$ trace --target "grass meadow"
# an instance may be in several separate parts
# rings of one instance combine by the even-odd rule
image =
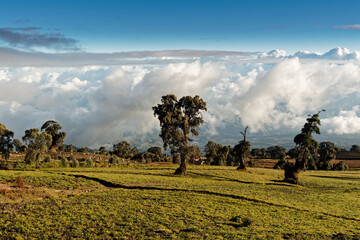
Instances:
[[[68,239],[72,238],[87,239],[360,239],[360,171],[306,171],[299,177],[306,187],[282,183],[283,171],[263,168],[249,168],[248,172],[239,172],[232,167],[199,166],[189,165],[188,176],[176,176],[172,174],[178,165],[168,164],[157,165],[143,164],[126,164],[115,167],[70,168],[35,169],[26,171],[10,170],[0,170],[0,239]]]

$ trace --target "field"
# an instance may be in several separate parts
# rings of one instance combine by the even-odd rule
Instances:
[[[260,168],[249,168],[249,172],[239,172],[232,167],[196,166],[190,165],[188,176],[173,176],[176,165],[170,164],[154,165],[129,164],[116,167],[64,168],[38,169],[28,171],[4,170],[0,171],[0,239],[56,238],[119,239],[360,239],[360,171],[333,172],[327,171],[306,171],[299,176],[306,187],[292,185],[281,182],[284,171]]]

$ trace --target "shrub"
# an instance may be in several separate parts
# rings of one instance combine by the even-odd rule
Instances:
[[[25,159],[24,158],[25,163],[30,164],[36,162],[36,161],[38,157],[38,153],[37,152],[33,150],[29,150],[26,154]]]
[[[332,170],[339,171],[343,171],[348,170],[348,166],[342,161],[338,162],[340,163],[333,164],[332,169]]]
[[[119,159],[116,155],[112,155],[110,159],[109,160],[110,165],[111,164],[115,164],[116,165],[120,163]]]
[[[85,165],[87,167],[92,167],[93,165],[93,161],[91,157],[90,156],[87,160],[86,158]]]
[[[78,160],[74,158],[73,159],[71,163],[71,167],[79,167],[80,165]]]
[[[60,158],[61,166],[63,167],[67,167],[68,163],[67,165],[67,159],[65,157],[61,156]]]
[[[51,156],[46,156],[44,160],[44,162],[49,163],[47,162],[51,162]]]
[[[255,167],[256,165],[255,161],[252,159],[250,159],[247,163],[249,167]]]
[[[280,159],[275,165],[273,168],[276,169],[284,169],[286,164],[289,162],[283,159]]]

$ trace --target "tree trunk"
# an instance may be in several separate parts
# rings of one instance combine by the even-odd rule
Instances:
[[[286,164],[284,169],[285,171],[284,173],[285,177],[283,181],[288,183],[295,184],[299,185],[304,186],[304,184],[300,182],[298,178],[301,171],[301,169],[298,165],[290,164]]]
[[[237,170],[242,171],[246,171],[245,158],[243,153],[242,153],[239,160],[240,164],[237,169]]]
[[[179,167],[180,168],[177,168],[174,174],[177,175],[186,175],[187,173],[187,162],[186,158],[183,158],[181,161],[181,163]]]

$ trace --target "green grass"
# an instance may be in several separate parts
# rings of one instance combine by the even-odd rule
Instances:
[[[339,172],[307,171],[299,176],[307,187],[296,186],[280,182],[283,177],[283,171],[250,167],[249,172],[239,172],[232,167],[190,166],[188,176],[174,176],[175,165],[156,166],[144,165],[134,165],[129,167],[113,168],[76,168],[46,169],[39,171],[0,171],[0,181],[10,180],[21,174],[24,181],[39,188],[69,189],[97,188],[101,181],[117,184],[114,188],[89,192],[81,192],[65,196],[52,195],[38,200],[0,204],[0,237],[17,239],[26,238],[67,238],[110,239],[114,238],[133,239],[307,239],[330,239],[335,235],[341,233],[352,239],[360,239],[360,172],[354,171]]]

